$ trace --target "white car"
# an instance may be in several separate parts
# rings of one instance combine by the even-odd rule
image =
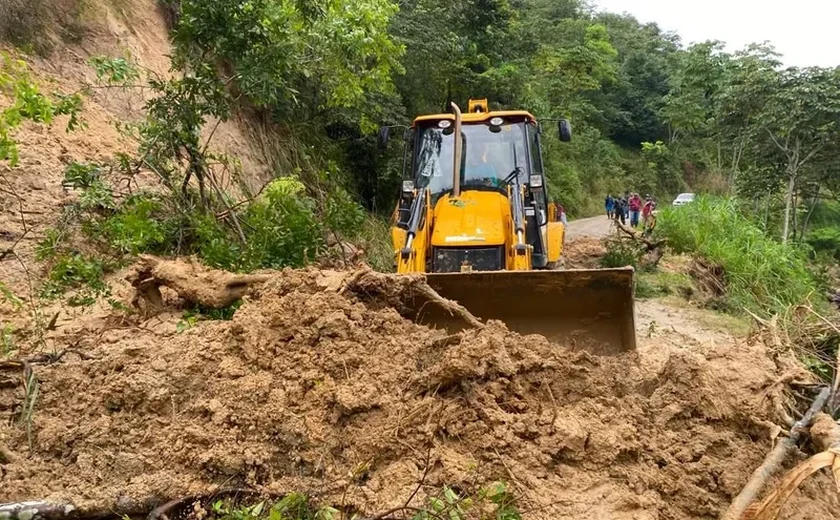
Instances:
[[[695,198],[695,193],[683,193],[679,195],[675,199],[672,204],[674,206],[680,206],[691,203]]]

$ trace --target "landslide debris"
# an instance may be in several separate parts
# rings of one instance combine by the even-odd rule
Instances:
[[[206,321],[177,333],[166,314],[149,317],[137,325],[90,331],[74,343],[86,356],[65,355],[59,363],[35,367],[40,393],[33,417],[31,454],[26,429],[13,422],[23,396],[21,384],[0,384],[0,488],[3,501],[42,499],[69,501],[81,507],[108,507],[124,501],[164,500],[224,487],[251,487],[268,492],[304,491],[328,503],[350,505],[370,514],[403,504],[430,463],[421,494],[433,494],[444,485],[466,491],[496,480],[506,480],[517,497],[525,519],[647,519],[714,518],[723,510],[770,448],[771,423],[782,391],[776,367],[762,347],[742,343],[684,348],[668,332],[644,341],[638,351],[615,357],[597,357],[547,342],[542,336],[519,336],[497,321],[456,334],[419,325],[400,315],[405,298],[428,290],[421,277],[397,277],[362,271],[344,273],[312,270],[270,272],[242,292],[244,301],[231,321]],[[838,518],[838,505],[827,478],[806,483],[782,518]],[[211,285],[227,278],[216,272],[194,272],[185,278],[168,272],[190,294],[217,294]],[[17,377],[16,371],[2,370],[0,381]]]

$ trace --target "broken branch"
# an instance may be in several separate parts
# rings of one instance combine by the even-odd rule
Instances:
[[[791,429],[790,436],[779,442],[768,454],[761,465],[755,470],[741,492],[737,495],[720,520],[741,520],[748,507],[753,503],[768,479],[777,473],[790,452],[796,447],[806,429],[810,427],[816,415],[823,409],[830,395],[830,388],[826,387],[819,394],[801,420],[797,421]]]

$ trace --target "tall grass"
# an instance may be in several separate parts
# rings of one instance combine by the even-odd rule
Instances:
[[[778,242],[767,236],[740,212],[736,200],[707,197],[700,197],[691,204],[679,207],[667,207],[661,212],[657,232],[667,237],[670,248],[679,253],[691,253],[723,268],[725,289],[724,302],[728,311],[741,312],[745,309],[762,314],[782,313],[788,306],[801,303],[817,290],[817,283],[807,266],[805,255],[796,247]]]

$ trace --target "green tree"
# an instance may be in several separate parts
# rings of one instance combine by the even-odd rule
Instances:
[[[763,144],[769,148],[767,155],[773,158],[774,152],[781,155],[776,163],[781,167],[776,173],[786,183],[782,235],[783,243],[789,238],[797,190],[804,180],[803,176],[816,170],[807,168],[818,163],[828,154],[836,153],[833,148],[840,139],[840,72],[836,69],[813,68],[788,68],[772,78],[771,92],[759,116],[758,123],[766,138]]]
[[[376,107],[365,101],[371,96],[392,91],[391,74],[401,70],[399,60],[403,49],[392,41],[387,31],[389,21],[398,8],[388,0],[360,0],[303,2],[294,0],[241,0],[233,2],[208,2],[200,0],[181,0],[179,21],[174,32],[176,46],[175,65],[196,74],[218,76],[224,84],[234,84],[238,92],[256,105],[282,117],[319,116],[324,109],[341,108],[357,110],[358,122],[365,130],[375,129]]]

